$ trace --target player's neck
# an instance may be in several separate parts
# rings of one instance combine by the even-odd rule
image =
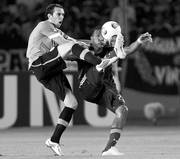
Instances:
[[[102,49],[96,45],[91,44],[93,45],[92,46],[95,52],[98,52]]]
[[[100,53],[102,50],[102,48],[100,47],[95,47],[94,49],[96,53]]]
[[[47,21],[51,23],[56,29],[60,29],[60,27],[58,27],[54,24],[52,20],[48,19]]]

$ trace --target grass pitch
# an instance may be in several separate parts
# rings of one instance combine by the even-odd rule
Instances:
[[[79,126],[69,127],[63,135],[61,143],[63,144],[62,149],[66,156],[54,156],[53,152],[48,148],[44,144],[45,140],[51,136],[54,127],[36,128],[12,128],[4,130],[0,130],[0,159],[58,159],[99,159],[103,158],[108,159],[169,159],[180,159],[180,126],[151,126],[126,126],[121,137],[117,146],[121,152],[125,153],[125,156],[113,157],[101,157],[101,152],[105,145],[107,141],[109,133],[109,128],[95,128],[87,126]]]

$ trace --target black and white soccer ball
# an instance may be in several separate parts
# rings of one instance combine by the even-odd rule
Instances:
[[[117,22],[113,21],[109,21],[103,24],[101,29],[101,33],[104,39],[109,43],[110,43],[113,36],[116,35],[121,34],[121,28],[119,24]]]

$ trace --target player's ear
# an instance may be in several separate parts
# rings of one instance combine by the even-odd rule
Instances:
[[[90,40],[93,41],[93,36],[90,36]]]
[[[48,15],[47,13],[47,17],[48,19],[53,16],[49,13]]]

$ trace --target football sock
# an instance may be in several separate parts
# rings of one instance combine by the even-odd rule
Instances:
[[[101,59],[92,54],[92,52],[90,50],[86,49],[78,44],[74,44],[72,48],[72,53],[78,58],[86,61],[94,65],[100,64],[101,63]]]
[[[100,64],[96,65],[96,69],[99,73],[101,71],[108,66],[110,60],[108,59],[104,59],[106,60],[103,60]]]
[[[68,125],[70,121],[75,110],[71,108],[67,107],[64,107],[63,111],[61,112],[58,120],[58,124],[56,126],[53,134],[51,138],[51,141],[57,143],[59,143],[61,136]]]
[[[99,73],[101,71],[110,65],[118,60],[118,57],[114,56],[114,57],[106,59],[103,59],[101,63],[98,65],[96,65],[96,68]]]
[[[106,151],[111,148],[111,147],[116,145],[120,137],[120,132],[112,132],[114,133],[110,133],[109,139],[105,148],[103,151]],[[112,130],[112,129],[111,128],[111,130]]]

